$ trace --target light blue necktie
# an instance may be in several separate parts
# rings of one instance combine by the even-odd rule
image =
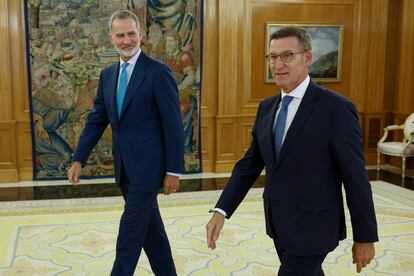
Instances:
[[[275,153],[276,160],[278,160],[280,152],[282,145],[282,140],[286,123],[286,121],[288,110],[288,106],[291,101],[294,97],[286,95],[285,97],[284,95],[281,105],[282,105],[278,114],[274,133]]]
[[[122,106],[126,91],[128,83],[127,70],[127,68],[129,64],[126,62],[122,65],[122,69],[119,80],[117,95],[117,102],[118,114],[118,118],[120,118],[121,114]]]

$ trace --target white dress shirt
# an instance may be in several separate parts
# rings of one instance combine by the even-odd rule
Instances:
[[[292,96],[293,98],[289,105],[288,106],[288,112],[287,114],[285,128],[283,133],[282,142],[282,146],[287,132],[295,116],[303,97],[310,82],[310,78],[308,74],[305,80],[301,83],[293,90],[288,94],[286,93],[282,90],[281,93],[281,102],[286,95]],[[279,113],[280,109],[282,105],[280,104],[279,104],[273,124],[273,129],[272,133],[274,133],[277,117]]]
[[[138,58],[141,53],[141,49],[140,49],[127,61],[125,61],[129,64],[126,70],[127,70],[127,78],[128,84],[130,79],[134,68]],[[120,57],[120,68],[122,68],[122,67],[125,62]],[[119,82],[120,76],[122,70],[119,70],[118,82],[118,86],[119,86]]]

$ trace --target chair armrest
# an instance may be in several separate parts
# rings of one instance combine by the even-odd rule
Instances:
[[[378,142],[377,145],[380,144],[382,144],[386,139],[388,135],[388,131],[395,130],[402,130],[404,129],[404,125],[391,125],[384,128],[384,133],[382,137]]]
[[[394,130],[403,129],[404,129],[404,125],[391,125],[386,127],[385,126],[384,131]]]

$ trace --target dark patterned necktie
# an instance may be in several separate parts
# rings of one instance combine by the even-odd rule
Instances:
[[[288,106],[291,101],[294,98],[291,96],[287,96],[287,95],[283,97],[280,110],[278,115],[277,117],[275,129],[274,134],[274,138],[275,154],[276,160],[278,160],[280,152],[282,145],[282,140],[286,123],[286,121],[288,110]]]

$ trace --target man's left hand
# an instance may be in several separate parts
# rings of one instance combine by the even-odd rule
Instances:
[[[374,243],[373,243],[354,242],[352,249],[352,251],[353,263],[356,264],[356,269],[359,274],[365,266],[370,263],[373,258],[374,258],[375,252]]]
[[[180,177],[167,174],[165,175],[163,187],[164,193],[165,195],[169,195],[170,193],[175,192],[179,189],[179,178]]]

